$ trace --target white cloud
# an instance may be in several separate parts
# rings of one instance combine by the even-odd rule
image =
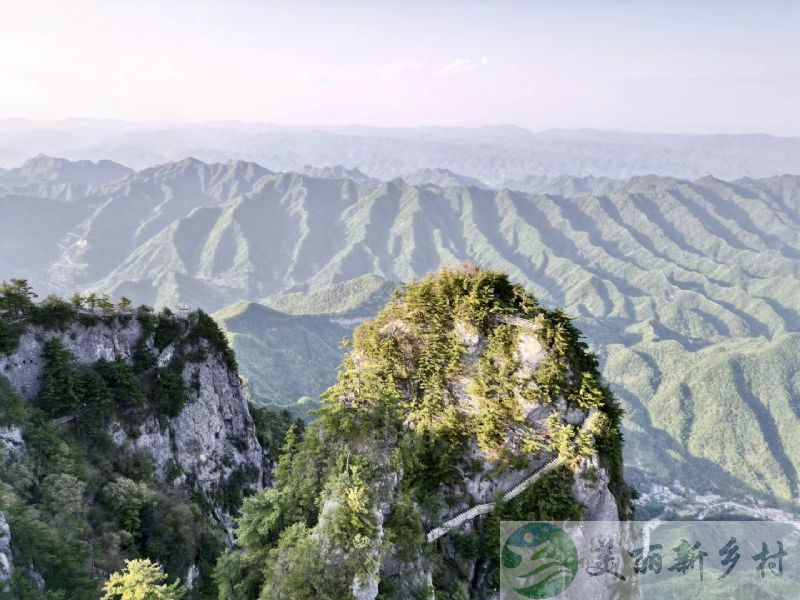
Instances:
[[[463,58],[456,59],[444,65],[437,71],[438,75],[445,77],[472,72],[486,66],[489,62],[487,57],[483,57],[479,59]]]

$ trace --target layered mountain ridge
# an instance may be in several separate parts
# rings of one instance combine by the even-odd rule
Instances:
[[[445,169],[497,186],[529,176],[593,176],[623,179],[649,173],[693,179],[708,174],[727,179],[768,176],[800,172],[800,139],[759,135],[673,135],[590,130],[554,130],[534,132],[510,124],[472,128],[446,127],[389,128],[356,126],[336,127],[290,127],[260,123],[135,123],[83,120],[54,124],[0,120],[0,165],[15,165],[40,152],[75,159],[110,159],[139,169],[192,156],[211,162],[233,158],[258,162],[278,171],[302,171],[306,165],[345,165],[385,181],[422,169]]]
[[[797,422],[793,357],[800,325],[798,283],[800,180],[796,175],[726,181],[707,176],[694,180],[649,175],[619,181],[571,177],[527,181],[550,192],[542,194],[459,186],[412,185],[401,179],[362,182],[344,178],[270,172],[248,163],[207,165],[194,159],[139,172],[84,196],[74,193],[57,199],[15,195],[0,198],[0,227],[4,277],[24,275],[47,290],[91,289],[158,305],[193,304],[216,310],[240,301],[268,304],[287,294],[320,293],[367,274],[395,282],[409,281],[441,267],[465,261],[504,270],[549,306],[564,306],[591,339],[606,376],[625,405],[626,463],[632,478],[647,475],[642,486],[647,492],[650,478],[736,495],[754,494],[789,503],[794,498],[800,454],[793,432]],[[300,366],[318,342],[325,357],[310,372],[321,373],[336,357],[333,339],[354,325],[329,327],[332,318],[295,320],[254,308],[271,330],[261,338],[256,318],[241,330],[256,356],[267,345],[326,329],[324,338],[291,355]],[[306,393],[300,375],[295,375],[262,395],[272,403],[290,405]],[[253,381],[271,379],[240,348],[244,374]],[[768,363],[772,385],[757,374]],[[11,223],[31,228],[21,234]]]

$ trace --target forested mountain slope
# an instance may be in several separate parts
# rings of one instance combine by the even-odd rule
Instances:
[[[240,301],[269,303],[277,295],[316,292],[371,273],[391,281],[408,281],[446,265],[466,261],[503,270],[535,294],[545,306],[564,306],[592,341],[608,379],[627,407],[628,467],[669,484],[675,479],[695,488],[717,488],[727,494],[763,493],[787,500],[795,496],[794,472],[800,465],[795,446],[797,375],[791,360],[800,326],[800,178],[789,175],[727,182],[708,176],[695,181],[649,176],[614,182],[575,180],[558,183],[565,195],[532,195],[517,191],[410,184],[400,179],[375,183],[288,173],[276,175],[251,164],[204,165],[198,161],[185,161],[137,173],[88,196],[59,200],[23,196],[0,198],[0,250],[16,262],[2,262],[2,275],[30,274],[65,290],[89,288],[158,305],[194,304],[219,309]],[[298,323],[255,306],[246,312],[249,331],[261,320],[286,323],[286,338],[275,324],[263,340],[292,347]],[[245,375],[254,381],[271,377],[241,349]],[[319,342],[326,358],[308,371],[319,374],[333,357],[332,341]],[[265,393],[272,399],[286,392],[285,404],[298,400],[290,384]],[[753,365],[767,363],[775,374],[768,386]],[[46,235],[19,234],[8,223],[19,222]],[[109,226],[95,228],[96,221],[108,211]],[[252,334],[247,342],[261,352],[263,348]],[[329,341],[340,333],[331,328]]]
[[[0,575],[0,596],[26,600],[45,598],[96,599],[109,573],[123,569],[125,559],[146,557],[161,564],[171,579],[181,578],[193,599],[216,597],[211,574],[220,553],[233,543],[233,517],[239,510],[243,497],[268,485],[275,452],[262,449],[264,428],[257,428],[240,385],[234,357],[215,321],[200,311],[178,316],[166,311],[155,313],[143,306],[134,311],[126,301],[118,308],[48,298],[38,305],[30,301],[30,290],[20,281],[0,286],[0,527],[4,528]]]
[[[382,311],[356,329],[352,350],[342,362],[338,382],[326,392],[322,409],[301,440],[291,437],[276,471],[276,486],[246,500],[240,522],[240,550],[225,555],[216,572],[222,597],[277,599],[304,598],[413,600],[420,597],[496,599],[500,578],[497,546],[500,519],[578,519],[615,521],[630,516],[631,493],[622,476],[619,406],[598,375],[596,359],[588,353],[580,335],[560,311],[547,311],[519,286],[512,285],[504,274],[469,268],[449,269],[411,284]],[[435,536],[425,535],[471,507],[493,502],[491,509]],[[508,500],[497,500],[536,473],[543,475]],[[591,597],[601,599],[613,594],[594,589]]]
[[[341,341],[350,335],[357,324],[373,316],[385,305],[396,286],[376,276],[369,275],[309,293],[291,293],[266,299],[261,303],[241,301],[214,313],[214,317],[227,332],[238,357],[241,370],[247,378],[254,400],[260,404],[291,408],[302,414],[318,406],[318,398],[335,380],[337,369],[346,351]]]

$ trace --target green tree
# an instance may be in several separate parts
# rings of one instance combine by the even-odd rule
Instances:
[[[154,493],[144,482],[135,482],[130,479],[122,477],[116,481],[107,484],[103,491],[103,499],[105,503],[113,512],[122,528],[134,535],[139,533],[141,526],[143,512],[154,504],[156,498]]]
[[[222,354],[228,367],[236,373],[237,367],[235,355],[228,342],[227,336],[220,328],[214,319],[202,310],[198,310],[195,314],[188,338],[191,343],[195,344],[199,342],[203,339],[207,341],[212,349]]]
[[[77,410],[82,407],[82,397],[81,378],[77,368],[75,357],[66,349],[57,337],[45,343],[42,354],[44,365],[41,387],[36,400],[37,405],[50,416],[61,416]]]
[[[78,309],[82,308],[85,300],[85,298],[76,292],[71,296],[70,301],[74,308]]]
[[[134,368],[123,359],[117,359],[110,362],[102,359],[95,364],[95,371],[102,377],[111,393],[115,406],[124,408],[133,409],[143,406],[145,401],[145,394],[141,384],[136,377]]]
[[[99,299],[96,293],[92,292],[86,297],[85,301],[91,310],[95,309],[98,303]]]
[[[180,368],[176,365],[171,365],[165,368],[158,368],[156,376],[156,383],[150,395],[150,403],[156,414],[168,417],[174,417],[180,414],[188,399],[186,387]]]
[[[322,550],[318,541],[313,538],[309,529],[302,523],[296,523],[285,530],[277,547],[271,550],[265,566],[265,585],[259,597],[267,599],[290,598],[294,600],[316,600],[320,598],[345,598],[352,597],[351,584],[343,574],[325,564],[327,559]]]
[[[95,369],[85,371],[81,377],[82,399],[82,408],[73,424],[75,431],[85,439],[96,441],[102,440],[106,434],[105,430],[109,419],[114,411],[115,405],[114,398],[110,389],[103,377]]]
[[[78,600],[90,600],[96,597],[96,591],[85,568],[85,562],[88,556],[86,544],[81,540],[65,535],[42,519],[42,513],[33,506],[27,506],[19,501],[8,507],[4,507],[8,518],[14,543],[14,559],[21,565],[32,565],[45,580],[48,594],[44,596],[31,590],[31,595],[22,595],[20,583],[24,586],[24,581],[15,581],[11,598],[66,598]]]
[[[86,518],[87,508],[84,498],[86,490],[85,483],[72,475],[64,473],[46,475],[41,483],[41,507],[50,518],[49,519],[61,536],[75,539],[83,537],[87,529]]]
[[[9,281],[3,281],[0,285],[0,309],[9,316],[16,317],[31,312],[35,306],[33,299],[37,297],[26,279],[12,279]]]
[[[103,600],[181,600],[186,594],[186,590],[182,588],[179,580],[167,585],[167,576],[158,565],[146,559],[127,560],[125,568],[122,572],[115,573],[111,576],[104,586]]]
[[[39,305],[31,317],[32,322],[42,325],[47,328],[52,329],[65,329],[74,319],[76,315],[75,309],[72,304],[63,300],[57,296],[50,294]]]
[[[0,317],[0,355],[6,355],[12,353],[18,346],[21,329],[20,324],[11,324]]]
[[[257,597],[262,583],[261,578],[251,572],[247,571],[249,566],[242,552],[226,550],[218,559],[213,572],[213,579],[218,588],[218,600],[244,600]]]
[[[100,297],[97,301],[97,307],[104,313],[109,313],[113,310],[114,306],[110,299],[108,295],[104,294],[104,295]]]
[[[21,424],[27,418],[29,410],[28,404],[25,400],[16,390],[5,377],[0,375],[0,427],[7,427]]]
[[[184,322],[175,316],[166,306],[156,317],[154,324],[154,343],[160,352],[169,345],[177,340],[184,331]]]
[[[124,312],[129,310],[132,305],[132,301],[123,295],[117,302],[117,306],[120,310]]]

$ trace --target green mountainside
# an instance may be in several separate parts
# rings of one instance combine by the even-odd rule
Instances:
[[[420,598],[495,598],[499,583],[498,535],[500,519],[562,519],[615,520],[629,516],[632,495],[622,476],[620,407],[600,379],[596,362],[563,312],[544,310],[533,297],[501,273],[452,268],[409,285],[385,309],[356,329],[351,353],[344,358],[337,383],[325,393],[323,406],[300,440],[291,433],[276,472],[275,486],[245,500],[239,527],[239,549],[222,556],[215,573],[223,598],[390,598],[396,600]],[[431,536],[431,531],[474,506],[493,502],[485,518],[469,519]],[[542,476],[507,501],[504,494],[541,470]]]
[[[376,275],[369,274],[348,281],[315,290],[288,293],[263,299],[262,303],[278,311],[295,315],[306,314],[318,315],[323,314],[334,315],[343,319],[372,316],[385,305],[397,285],[390,282]]]
[[[338,381],[327,390],[311,424],[247,405],[237,376],[238,362],[218,324],[203,311],[157,312],[121,297],[115,306],[105,297],[75,295],[68,302],[51,295],[38,304],[26,280],[0,283],[0,577],[0,597],[30,600],[144,598],[343,599],[494,598],[500,577],[496,543],[501,518],[622,520],[632,516],[635,491],[623,479],[621,408],[600,377],[597,360],[563,311],[550,311],[503,273],[462,265],[424,278],[390,294],[395,286],[370,276],[315,296],[319,308],[332,298],[350,300],[349,317],[379,301],[388,305],[356,329],[350,351],[341,359]],[[254,310],[252,335],[262,338],[271,327],[324,316],[290,315],[253,303],[228,312],[232,327]],[[297,307],[298,296],[275,300]]]
[[[320,395],[335,378],[336,369],[344,354],[341,344],[343,338],[351,334],[353,328],[336,323],[326,316],[296,316],[278,312],[259,304],[242,301],[214,314],[215,318],[228,333],[231,344],[237,354],[240,367],[248,382],[253,399],[263,405],[291,407],[304,411],[315,406]]]
[[[386,303],[396,286],[376,276],[369,275],[313,292],[296,292],[265,299],[260,303],[241,301],[215,313],[213,317],[226,331],[238,357],[241,371],[248,381],[253,398],[258,404],[281,408],[290,407],[301,414],[317,406],[320,395],[335,381],[337,369],[346,351],[342,344],[343,339],[350,336],[356,324],[373,315]]]
[[[164,568],[159,577],[183,581],[190,598],[217,598],[212,573],[219,555],[232,544],[232,516],[237,514],[244,497],[262,489],[290,421],[256,410],[251,414],[238,383],[235,358],[216,322],[200,310],[178,316],[166,310],[156,313],[144,305],[134,310],[125,298],[115,307],[104,298],[73,298],[70,303],[51,296],[36,305],[24,280],[0,283],[0,527],[2,531],[0,597],[24,600],[97,599],[109,574],[124,569],[127,560],[147,558]]]
[[[20,196],[0,198],[0,250],[45,284],[63,290],[90,289],[159,306],[187,303],[230,313],[222,315],[256,396],[271,404],[294,405],[300,396],[313,396],[334,380],[326,365],[334,365],[339,339],[355,326],[332,314],[351,310],[359,301],[346,299],[339,310],[334,286],[372,274],[392,282],[407,282],[445,266],[467,261],[485,268],[501,269],[547,306],[563,306],[590,339],[606,377],[626,409],[626,461],[631,475],[647,492],[650,480],[671,486],[675,480],[701,491],[716,491],[733,498],[753,493],[777,502],[793,501],[798,457],[794,451],[798,376],[792,365],[794,334],[800,332],[800,176],[725,181],[708,176],[692,181],[651,175],[622,180],[565,178],[545,182],[528,179],[533,189],[559,190],[557,194],[411,184],[399,179],[381,183],[348,180],[344,170],[316,177],[294,173],[276,174],[247,163],[216,165],[185,161],[128,175],[123,186],[117,182],[83,197],[76,189],[68,201]],[[23,220],[31,235],[18,234],[8,223]],[[0,276],[17,276],[16,264],[3,263]],[[293,364],[277,366],[282,347]],[[767,383],[755,366],[774,373]],[[273,312],[246,303],[272,305]]]

